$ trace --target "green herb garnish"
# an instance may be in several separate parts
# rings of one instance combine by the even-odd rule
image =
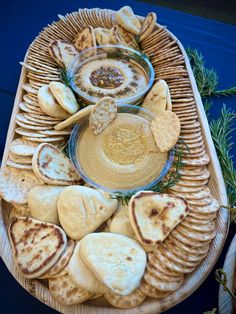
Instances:
[[[199,92],[202,97],[217,96],[223,96],[227,97],[231,96],[236,95],[236,87],[231,87],[226,89],[220,90],[216,89],[218,88],[219,79],[217,73],[214,69],[209,69],[205,67],[204,59],[202,54],[200,53],[195,49],[187,48],[187,53],[192,67],[193,73],[195,77]]]

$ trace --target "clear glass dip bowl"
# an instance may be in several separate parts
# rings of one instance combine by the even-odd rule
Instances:
[[[100,99],[106,96],[114,97],[117,105],[126,104],[136,104],[140,103],[143,97],[153,84],[155,75],[153,67],[151,63],[146,56],[137,51],[127,47],[114,45],[98,46],[96,52],[91,48],[85,50],[75,57],[67,70],[67,75],[70,81],[71,86],[76,93],[86,102],[90,104],[94,104]]]
[[[70,138],[68,147],[69,149],[69,155],[72,162],[76,170],[84,180],[88,184],[96,188],[101,189],[111,194],[120,193],[125,195],[126,194],[143,190],[148,190],[159,182],[165,177],[169,170],[172,164],[174,157],[174,150],[169,151],[168,154],[167,159],[159,175],[152,181],[145,185],[139,186],[135,186],[134,188],[130,189],[109,188],[105,186],[99,184],[89,177],[87,175],[84,171],[77,156],[77,148],[79,144],[80,146],[80,141],[81,137],[85,131],[89,126],[89,113],[82,121],[73,128]],[[128,113],[140,116],[150,122],[154,119],[154,115],[150,111],[133,105],[129,105],[118,105],[118,113]]]

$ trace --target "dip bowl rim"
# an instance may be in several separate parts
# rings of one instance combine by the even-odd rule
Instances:
[[[161,181],[162,181],[169,171],[171,167],[174,160],[174,149],[172,148],[168,153],[168,157],[159,175],[153,180],[148,184],[129,189],[115,189],[109,188],[98,183],[94,181],[88,176],[84,172],[76,155],[78,139],[82,131],[84,131],[83,126],[84,122],[88,121],[90,113],[88,113],[83,119],[82,121],[74,126],[69,139],[68,145],[68,149],[69,157],[76,171],[89,186],[102,190],[112,195],[117,195],[115,194],[124,195],[135,193],[139,191],[145,190],[149,190]],[[127,104],[122,105],[118,105],[118,113],[120,109],[126,110],[127,108],[127,113],[132,113],[128,111],[129,110],[136,110],[141,111],[148,115],[150,119],[154,119],[155,115],[150,111],[141,107],[133,105]]]
[[[136,93],[132,96],[125,98],[115,99],[116,104],[119,105],[132,103],[133,104],[137,104],[150,89],[154,83],[155,77],[155,72],[153,66],[148,57],[144,54],[138,51],[128,47],[120,45],[100,45],[96,47],[96,54],[88,58],[93,58],[90,60],[97,60],[96,56],[103,54],[101,53],[97,53],[99,49],[105,54],[109,53],[104,50],[104,49],[113,48],[117,48],[121,52],[124,57],[127,57],[127,51],[132,54],[128,54],[131,59],[132,57],[134,61],[138,62],[137,60],[141,58],[142,61],[146,63],[149,73],[150,77],[148,77],[148,82],[145,88],[140,91],[142,92]],[[76,71],[81,66],[80,60],[81,56],[83,57],[87,53],[94,50],[94,48],[88,48],[79,53],[78,55],[73,58],[68,67],[66,73],[71,87],[75,93],[79,95],[82,99],[88,103],[95,104],[98,100],[97,98],[89,95],[87,93],[80,90],[75,83],[73,79]],[[142,68],[148,76],[146,69],[141,65]],[[83,65],[84,60],[81,64]],[[110,52],[111,54],[115,52]],[[124,53],[126,50],[126,54]]]

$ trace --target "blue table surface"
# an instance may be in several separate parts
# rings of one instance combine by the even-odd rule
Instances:
[[[124,5],[131,5],[137,15],[145,15],[152,10],[157,13],[159,23],[168,27],[179,39],[185,47],[196,48],[203,53],[208,67],[212,67],[217,70],[220,80],[219,88],[236,85],[236,26],[222,23],[164,8],[135,1],[101,1],[93,0],[79,1],[75,0],[21,1],[2,0],[0,6],[0,25],[1,33],[0,66],[1,71],[0,80],[0,154],[2,155],[9,122],[21,68],[19,61],[23,60],[27,48],[34,38],[43,27],[57,18],[57,13],[64,14],[85,7],[90,8],[95,7],[117,9]],[[5,267],[4,263],[0,259],[0,287],[1,313],[35,313],[56,313],[56,312],[29,295],[15,280]],[[185,313],[198,314],[217,306],[218,290],[218,285],[215,281],[213,270],[199,289],[187,299],[166,313],[171,314],[181,314]],[[211,111],[212,118],[217,117],[224,102],[230,107],[235,109],[236,97],[214,99],[214,106]],[[224,248],[215,268],[222,267],[228,247],[235,232],[235,226],[232,225]],[[236,149],[234,145],[232,153],[236,156]],[[235,131],[232,135],[235,139]]]

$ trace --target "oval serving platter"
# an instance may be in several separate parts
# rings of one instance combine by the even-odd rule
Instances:
[[[177,79],[182,79],[190,84],[192,91],[192,96],[191,107],[196,108],[206,151],[211,160],[208,169],[211,175],[208,186],[213,196],[218,200],[220,204],[227,204],[227,199],[226,190],[221,170],[202,103],[191,68],[187,55],[182,45],[176,37],[163,26],[156,24],[154,31],[152,34],[151,46],[148,38],[141,47],[143,52],[148,56],[153,64],[156,76],[155,79],[164,79],[168,84],[173,78],[171,74],[165,71],[166,66],[175,68],[179,68]],[[125,310],[126,312],[139,313],[156,313],[164,311],[171,308],[182,301],[193,293],[201,284],[212,270],[221,252],[227,235],[229,223],[229,215],[226,209],[221,208],[218,214],[216,226],[216,236],[212,242],[207,256],[195,270],[194,272],[186,276],[184,283],[179,289],[169,296],[160,300],[149,298],[141,305],[130,310]],[[38,280],[30,280],[23,277],[17,270],[14,264],[12,253],[6,230],[9,208],[9,204],[2,200],[1,204],[0,219],[0,250],[1,256],[8,269],[19,283],[30,293],[35,297],[51,307],[63,313],[103,313],[105,314],[120,313],[121,310],[114,308],[102,299],[96,299],[80,305],[65,306],[55,301],[49,292],[47,286]],[[43,30],[30,46],[26,54],[24,62],[26,62],[36,42],[43,43],[47,36],[51,39],[67,39],[72,40],[76,33],[86,26],[101,27],[111,28],[114,23],[114,11],[110,10],[96,9],[81,9],[77,12],[74,12],[63,17],[60,16],[60,21],[54,22]],[[23,94],[22,85],[27,79],[27,69],[23,67],[21,73],[6,142],[4,154],[2,162],[2,168],[4,168],[9,152],[9,145],[16,136],[15,129],[16,127],[15,118],[19,110],[19,104],[22,100]],[[64,30],[64,37],[58,37],[58,30],[62,26]],[[165,58],[169,51],[174,51],[174,58]],[[74,31],[73,37],[68,31],[70,29]],[[144,17],[139,17],[141,21]]]

